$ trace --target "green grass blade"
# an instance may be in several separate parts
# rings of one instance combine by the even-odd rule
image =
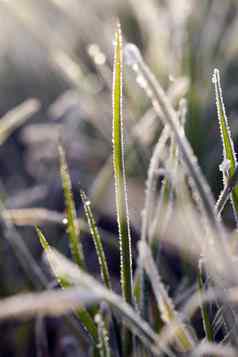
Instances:
[[[104,283],[107,288],[111,290],[112,288],[109,271],[101,237],[96,224],[91,208],[91,204],[87,197],[85,193],[81,189],[81,196],[84,207],[85,214],[87,219],[89,228],[94,242],[99,263],[101,276]],[[119,327],[117,322],[114,316],[112,314],[112,325],[118,350],[119,350],[121,345],[120,338]],[[105,349],[106,356],[108,352],[106,348]],[[104,346],[106,347],[106,340]],[[105,332],[107,332],[104,327]]]
[[[238,180],[238,165],[235,170],[235,172],[233,176],[229,177],[226,184],[217,201],[216,206],[216,211],[219,215],[220,214],[229,198],[230,194],[231,194],[233,189],[237,186]]]
[[[70,245],[71,253],[74,260],[79,266],[85,268],[85,263],[84,259],[83,250],[79,238],[79,231],[77,221],[75,205],[72,192],[72,188],[71,181],[66,161],[65,154],[62,146],[59,146],[60,170],[61,177],[64,194],[64,197],[66,209],[67,225],[67,229],[68,237]]]
[[[111,284],[109,272],[106,258],[101,238],[91,209],[91,205],[89,200],[88,200],[86,195],[81,189],[81,197],[84,207],[85,214],[87,219],[90,230],[96,250],[97,255],[100,267],[101,276],[104,283],[107,288],[111,289]]]
[[[228,162],[228,168],[224,167],[222,171],[223,171],[224,186],[227,184],[227,180],[234,175],[237,164],[236,156],[234,148],[234,144],[232,139],[231,132],[229,126],[224,103],[221,85],[219,69],[215,69],[213,74],[213,78],[212,80],[214,84],[215,88],[216,100],[217,111],[219,123],[220,131],[223,147],[223,157],[224,163]],[[236,220],[238,221],[237,217],[238,209],[238,187],[234,187],[231,196],[231,200]]]
[[[123,296],[126,302],[132,304],[133,300],[132,285],[133,287],[132,278],[132,267],[131,244],[128,210],[126,184],[124,157],[123,127],[122,108],[122,100],[123,80],[122,82],[123,66],[122,39],[120,25],[118,25],[115,35],[114,65],[113,74],[113,160],[116,196],[116,206],[120,245],[121,269],[121,284]]]
[[[38,227],[36,227],[36,231],[41,245],[45,252],[47,256],[48,261],[52,271],[54,274],[58,282],[62,289],[65,289],[71,286],[71,284],[67,278],[59,276],[57,272],[57,271],[53,265],[50,257],[51,255],[51,248],[46,239],[44,235]],[[98,338],[97,327],[92,318],[87,310],[83,308],[79,308],[75,313],[84,327],[87,332],[91,335],[91,336],[97,345],[98,342]]]
[[[201,311],[203,326],[206,337],[209,342],[212,342],[213,340],[213,332],[212,325],[209,318],[208,311],[207,307],[202,304],[201,302]],[[204,290],[204,285],[202,273],[202,262],[201,260],[199,264],[198,279],[198,288],[201,295],[201,297],[204,293],[205,289]]]
[[[45,252],[49,251],[50,247],[47,240],[46,239],[44,235],[40,229],[38,228],[40,227],[35,227],[40,243]]]

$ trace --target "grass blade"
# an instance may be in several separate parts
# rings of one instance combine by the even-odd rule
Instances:
[[[63,291],[59,290],[51,290],[35,293],[24,293],[17,295],[12,296],[1,300],[1,305],[3,308],[0,313],[0,320],[23,317],[23,318],[36,316],[36,314],[46,315],[51,316],[58,316],[72,311],[72,309],[81,307],[89,305],[99,301],[99,297],[93,294],[85,289],[79,288],[75,289],[75,287],[73,288],[66,289]]]
[[[2,145],[13,132],[15,130],[23,124],[29,119],[37,112],[39,111],[40,107],[40,102],[36,99],[31,98],[25,101],[21,104],[15,108],[11,110],[5,115],[1,118],[0,123],[0,145]]]
[[[168,174],[163,179],[158,200],[157,206],[155,210],[154,216],[149,233],[149,242],[153,241],[156,235],[156,232],[160,231],[160,235],[164,235],[165,231],[170,220],[174,204],[174,197],[173,186],[177,179],[177,173],[180,161],[178,148],[174,139],[173,135],[171,135],[170,140],[168,159],[164,164],[167,172],[170,173],[168,178]],[[184,98],[180,100],[178,112],[179,121],[184,129],[185,126],[187,110],[187,104]],[[159,224],[161,225],[159,230]]]
[[[76,211],[72,191],[72,187],[68,169],[65,156],[65,153],[62,146],[59,146],[60,167],[60,171],[63,189],[64,193],[64,197],[66,209],[67,225],[67,231],[70,245],[71,253],[75,262],[81,267],[85,268],[85,263],[83,254],[83,250],[79,238],[79,230],[77,222]]]
[[[92,212],[90,202],[87,198],[86,194],[81,190],[81,197],[84,207],[85,214],[87,219],[90,230],[96,250],[100,268],[101,276],[104,283],[107,288],[111,289],[111,284],[109,272],[106,258],[101,238]]]
[[[36,228],[37,234],[40,241],[41,245],[45,252],[47,256],[50,267],[62,289],[65,289],[70,287],[71,283],[66,279],[58,274],[55,268],[51,262],[50,255],[51,257],[51,248],[42,232],[41,231],[37,226]],[[86,330],[92,337],[97,345],[98,341],[97,327],[92,318],[86,309],[82,308],[79,308],[75,313]]]
[[[236,156],[234,148],[234,144],[232,139],[231,132],[229,126],[224,104],[222,91],[220,77],[220,73],[218,69],[215,69],[213,75],[212,81],[213,81],[215,87],[216,101],[217,111],[219,123],[221,139],[222,139],[223,149],[223,175],[224,186],[226,185],[228,180],[234,175],[237,164]],[[238,210],[238,187],[234,187],[230,196],[236,221],[238,224],[238,216],[237,218]],[[228,163],[228,168],[225,167],[224,163]]]
[[[215,208],[214,210],[215,203],[210,188],[205,179],[197,162],[197,160],[193,152],[192,148],[185,135],[183,127],[179,122],[178,116],[171,104],[163,89],[149,68],[145,63],[138,48],[132,44],[127,44],[125,51],[128,63],[136,73],[138,77],[143,79],[143,82],[141,79],[142,86],[150,99],[156,113],[160,116],[164,123],[164,124],[168,126],[173,134],[179,149],[182,155],[182,160],[183,164],[191,178],[193,180],[195,193],[200,197],[202,211],[218,232],[220,229],[220,225],[219,228],[215,214]]]
[[[101,276],[104,283],[107,288],[111,290],[112,288],[109,271],[101,237],[96,224],[91,207],[90,201],[87,198],[86,194],[81,190],[81,197],[84,207],[85,214],[87,219],[89,228],[93,239],[98,259],[99,263]],[[113,314],[112,316],[112,324],[115,336],[115,338],[118,350],[121,350],[121,339],[119,331],[119,326]],[[99,333],[100,331],[98,331],[98,336],[103,340],[100,342],[104,348],[104,352],[103,352],[105,356],[109,356],[110,352],[107,348],[107,342],[105,341],[106,337]],[[108,333],[106,327],[101,332]],[[98,314],[98,315],[100,319],[100,314]],[[99,329],[99,324],[98,327]]]
[[[150,161],[148,172],[148,176],[146,184],[145,205],[142,220],[142,229],[141,238],[144,242],[148,237],[148,233],[150,220],[149,219],[152,213],[152,203],[154,199],[154,195],[156,190],[156,181],[158,176],[157,171],[162,154],[165,149],[166,144],[170,136],[170,132],[168,127],[166,126],[163,130],[155,147]]]
[[[216,211],[219,215],[220,214],[228,200],[230,195],[237,184],[238,180],[238,167],[236,167],[235,171],[233,176],[229,177],[226,184],[217,201],[216,206]]]
[[[211,325],[208,313],[208,310],[206,306],[203,306],[205,305],[201,303],[201,311],[203,326],[206,337],[208,342],[212,342],[213,340],[213,332],[212,325]],[[203,276],[202,267],[202,263],[201,259],[199,263],[198,280],[198,288],[201,295],[202,297],[203,295],[205,290],[204,287]]]
[[[146,182],[145,203],[143,211],[142,221],[141,236],[141,240],[144,241],[148,240],[149,236],[149,228],[152,214],[153,210],[153,205],[156,188],[157,175],[157,171],[162,154],[165,149],[166,144],[169,138],[170,133],[169,128],[165,126],[154,149],[150,162],[148,172],[148,177]],[[148,283],[146,275],[143,268],[141,272],[140,308],[141,312],[144,319],[148,319]]]
[[[153,259],[150,250],[148,246],[144,241],[140,241],[139,251],[142,263],[147,274],[151,282],[152,287],[154,292],[161,315],[161,317],[165,324],[169,324],[171,322],[177,322],[177,328],[175,334],[180,350],[185,351],[191,351],[194,345],[193,339],[190,333],[184,324],[180,320],[178,313],[175,309],[174,305],[172,301],[169,297],[165,288],[161,280]]]
[[[100,351],[100,357],[110,357],[111,355],[110,349],[108,341],[109,340],[108,331],[106,327],[101,315],[99,314],[98,313],[95,317],[95,320],[97,324],[98,330],[99,345],[101,346]]]
[[[132,278],[132,267],[131,242],[127,199],[126,180],[125,174],[124,153],[123,129],[122,106],[122,99],[123,83],[122,79],[123,69],[122,38],[120,25],[118,24],[115,36],[114,65],[113,74],[113,161],[115,182],[117,218],[119,231],[121,267],[121,284],[123,296],[126,302],[132,304],[133,300],[132,285],[133,287]]]

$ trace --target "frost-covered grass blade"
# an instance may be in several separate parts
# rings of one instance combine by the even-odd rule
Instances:
[[[64,277],[59,275],[54,265],[51,260],[52,250],[46,239],[44,235],[38,227],[36,227],[37,234],[40,241],[41,245],[44,250],[51,269],[55,276],[58,282],[62,289],[66,289],[66,288],[70,287],[71,283],[68,279]],[[92,318],[88,312],[85,308],[79,308],[75,313],[85,328],[85,329],[92,337],[96,345],[98,342],[97,327]]]
[[[236,155],[230,129],[223,99],[219,70],[215,68],[212,80],[215,86],[216,102],[218,118],[219,121],[220,133],[223,145],[223,159],[222,170],[223,174],[224,186],[228,183],[228,179],[229,179],[235,174],[235,170],[237,165]],[[238,223],[238,216],[237,218],[238,210],[238,188],[237,186],[233,188],[231,195],[231,200],[236,220]]]
[[[98,332],[98,336],[100,347],[101,345],[100,352],[100,357],[110,357],[111,355],[111,353],[108,341],[109,339],[108,332],[103,320],[100,314],[97,314],[95,317],[95,321],[97,324]]]
[[[104,283],[107,288],[111,289],[111,285],[109,272],[105,254],[100,234],[97,227],[91,208],[91,206],[90,202],[87,198],[85,193],[81,190],[81,197],[84,207],[85,214],[87,219],[90,230],[94,243],[99,263],[100,266],[101,276]]]
[[[218,232],[220,227],[218,227],[214,209],[215,203],[210,189],[204,176],[201,171],[191,146],[186,137],[182,126],[179,122],[178,114],[177,113],[171,104],[164,90],[150,69],[144,61],[138,48],[132,44],[127,44],[125,50],[128,63],[136,73],[137,77],[142,78],[140,82],[142,87],[147,95],[150,99],[154,109],[157,114],[163,121],[165,125],[167,125],[173,135],[181,154],[183,164],[188,174],[193,182],[194,191],[199,200],[202,211]]]
[[[123,85],[123,65],[122,38],[120,25],[118,24],[115,36],[114,63],[113,76],[113,156],[113,160],[116,196],[116,206],[120,245],[121,269],[121,284],[123,296],[126,302],[132,304],[133,297],[132,290],[132,267],[131,242],[127,199],[126,180],[125,174],[124,153],[123,128],[123,118],[122,113],[123,109],[122,105]]]
[[[147,244],[143,241],[141,241],[139,247],[140,258],[144,268],[150,280],[157,302],[161,317],[164,323],[167,324],[174,322],[176,323],[177,327],[175,331],[175,336],[179,346],[182,351],[191,351],[195,343],[192,336],[186,326],[181,321],[178,313],[175,309],[175,307],[166,290],[161,280],[155,264],[151,254],[150,249]]]
[[[85,263],[83,253],[82,247],[79,238],[79,230],[77,222],[76,210],[72,192],[72,188],[71,181],[67,165],[64,151],[62,146],[59,146],[60,167],[60,171],[62,183],[64,194],[65,205],[66,209],[67,227],[67,231],[70,244],[71,253],[75,262],[81,267],[85,267]]]

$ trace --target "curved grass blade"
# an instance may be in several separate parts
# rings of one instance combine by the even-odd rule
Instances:
[[[59,146],[60,170],[61,177],[64,194],[64,197],[66,209],[67,225],[67,229],[68,237],[70,245],[71,253],[75,262],[81,267],[85,268],[85,262],[84,258],[83,251],[79,238],[79,230],[77,222],[76,212],[75,205],[72,192],[72,188],[71,181],[66,161],[65,154],[62,146]]]
[[[81,192],[81,197],[84,207],[85,214],[87,219],[90,230],[94,243],[99,263],[102,280],[107,288],[111,289],[111,284],[109,272],[106,258],[102,242],[101,237],[97,228],[95,220],[91,209],[91,205],[89,200],[88,200],[86,195],[81,189],[80,194]]]
[[[127,44],[125,51],[128,63],[136,73],[138,77],[144,79],[140,81],[143,85],[142,86],[150,99],[155,111],[160,116],[164,123],[164,124],[168,126],[173,134],[179,149],[182,155],[182,161],[188,173],[193,181],[195,193],[200,197],[202,211],[208,219],[212,226],[215,227],[217,232],[221,231],[220,226],[217,221],[214,208],[215,204],[209,185],[208,185],[204,176],[201,171],[191,146],[186,137],[182,126],[179,122],[178,115],[172,106],[163,89],[149,68],[145,63],[138,48],[132,44]]]
[[[113,309],[117,315],[119,319],[123,319],[126,326],[152,351],[156,355],[160,355],[161,351],[166,351],[170,357],[172,354],[167,346],[162,344],[159,337],[131,306],[127,303],[121,297],[105,287],[84,271],[57,251],[57,250],[51,247],[46,253],[51,266],[54,268],[55,274],[62,277],[68,281],[73,285],[87,289],[92,292],[92,295],[96,295],[102,300],[106,301]]]
[[[93,294],[86,289],[73,287],[63,291],[58,289],[50,290],[46,290],[39,292],[18,294],[7,298],[1,299],[1,304],[2,308],[0,312],[0,320],[4,320],[18,318],[36,317],[36,314],[51,316],[58,316],[67,313],[72,312],[72,309],[81,307],[82,306],[88,306],[99,301],[99,297]]]
[[[64,289],[69,288],[71,284],[68,279],[64,278],[57,274],[57,272],[55,268],[51,263],[51,261],[49,257],[51,252],[51,248],[42,232],[41,231],[38,227],[36,227],[36,231],[41,245],[45,252],[48,258],[48,261],[52,271],[54,274],[58,282],[62,289]],[[97,327],[92,318],[88,312],[85,308],[79,308],[75,313],[84,327],[86,331],[90,334],[96,345],[98,341]]]
[[[212,80],[214,84],[215,88],[216,100],[217,111],[219,123],[221,139],[222,139],[223,149],[223,176],[224,186],[226,186],[228,180],[234,175],[237,164],[236,153],[235,155],[234,144],[232,139],[231,132],[229,126],[224,104],[222,91],[220,77],[220,73],[218,69],[214,69],[213,77]],[[235,219],[238,224],[238,187],[233,187],[230,198],[233,208]],[[228,163],[228,167],[225,167],[224,163]]]
[[[119,23],[115,35],[114,63],[113,74],[113,151],[113,160],[115,184],[117,218],[119,231],[121,265],[121,281],[122,293],[125,301],[131,304],[133,303],[133,296],[132,289],[133,285],[132,280],[132,266],[131,243],[128,209],[125,171],[124,156],[123,123],[122,110],[122,97],[123,85],[122,74],[123,72],[122,37]]]
[[[195,344],[192,336],[185,325],[180,320],[178,312],[175,309],[174,305],[172,301],[169,297],[165,288],[161,280],[153,259],[149,248],[146,242],[140,240],[139,250],[141,261],[146,272],[151,282],[152,287],[156,298],[161,317],[165,324],[169,324],[171,322],[177,322],[177,328],[175,333],[176,339],[180,348],[183,352],[192,350]]]
[[[22,125],[29,119],[37,112],[39,111],[40,107],[40,102],[36,99],[32,98],[25,101],[21,104],[13,109],[9,111],[1,118],[0,123],[0,145],[4,145],[3,144],[14,131],[15,130]]]

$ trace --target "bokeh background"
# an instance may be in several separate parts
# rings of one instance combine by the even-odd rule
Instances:
[[[73,189],[79,217],[82,216],[79,192],[80,186],[89,194],[100,226],[104,233],[110,265],[117,281],[119,264],[118,249],[113,239],[116,234],[114,194],[111,159],[111,125],[112,121],[111,98],[113,51],[113,40],[116,21],[120,19],[125,42],[133,42],[139,47],[146,61],[175,103],[177,94],[187,97],[188,108],[186,132],[216,198],[222,186],[219,168],[222,158],[222,149],[215,107],[214,89],[211,80],[213,70],[216,66],[221,72],[224,97],[233,137],[237,144],[238,132],[237,112],[238,108],[238,4],[236,0],[145,0],[87,0],[0,0],[0,116],[4,118],[7,112],[30,98],[36,98],[40,103],[40,109],[10,135],[0,148],[0,194],[4,205],[3,216],[11,216],[11,224],[9,228],[2,222],[0,248],[0,295],[4,296],[32,289],[34,285],[20,264],[21,254],[5,235],[13,236],[17,239],[22,239],[37,262],[42,266],[41,251],[34,229],[34,223],[40,224],[50,242],[66,254],[69,254],[63,221],[64,215],[64,205],[59,173],[59,167],[57,146],[60,139],[65,148],[73,185]],[[152,150],[161,130],[161,125],[150,106],[150,102],[136,82],[135,76],[129,68],[125,67],[126,166],[127,170],[130,214],[132,222],[134,242],[140,233],[141,210],[143,206],[145,180]],[[38,356],[37,344],[47,342],[48,346],[42,356],[82,356],[83,352],[77,352],[77,341],[59,319],[36,320],[25,323],[15,322],[0,324],[0,356]],[[82,232],[88,265],[93,274],[99,274],[92,244]],[[224,216],[228,227],[232,225],[231,211],[227,210]]]

